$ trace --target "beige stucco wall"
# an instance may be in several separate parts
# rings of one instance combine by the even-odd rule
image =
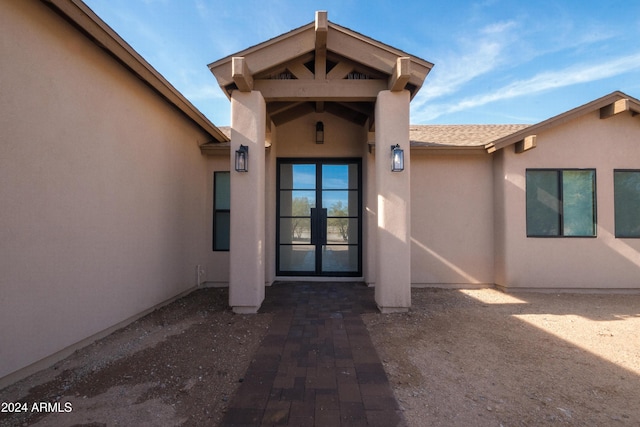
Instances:
[[[316,113],[306,115],[300,118],[285,123],[277,127],[277,137],[274,142],[277,147],[277,157],[362,157],[365,149],[367,135],[364,127],[327,113]],[[315,130],[317,121],[322,121],[324,125],[324,144],[315,144]]]
[[[493,284],[493,213],[492,158],[487,154],[440,154],[436,152],[414,149],[411,158],[411,219],[411,268],[413,285],[446,285]]]
[[[627,289],[640,287],[640,239],[614,239],[613,179],[613,168],[640,168],[640,152],[638,144],[638,133],[640,129],[640,120],[624,113],[605,120],[599,119],[599,112],[595,111],[582,117],[537,134],[537,148],[521,154],[515,154],[512,146],[497,153],[495,170],[496,206],[496,283],[507,288],[550,288]],[[526,238],[526,223],[525,172],[527,168],[596,168],[597,216],[597,238]]]
[[[198,145],[207,141],[206,135],[113,60],[40,2],[1,2],[0,23],[0,203],[0,378],[60,351],[196,286],[196,264],[211,265],[211,234],[203,231],[212,220],[206,196],[212,185],[206,158],[200,154]]]
[[[265,285],[270,285],[276,278],[276,179],[277,173],[276,164],[277,158],[314,158],[318,157],[361,158],[368,155],[373,159],[373,155],[368,153],[366,141],[368,136],[365,128],[348,121],[327,113],[318,113],[304,116],[277,126],[272,123],[266,137],[267,147],[265,154]],[[229,252],[215,251],[206,259],[207,285],[229,285]],[[230,171],[229,154],[222,152],[218,155],[208,157],[208,173],[210,177],[207,198],[208,218],[213,217],[213,172],[218,171]],[[325,144],[315,144],[315,126],[317,121],[323,121],[325,128]],[[363,158],[363,186],[367,188],[366,176],[367,160]],[[212,236],[212,224],[207,222],[207,235]],[[363,251],[367,252],[367,245],[363,245]],[[363,205],[366,197],[363,191]],[[366,268],[366,260],[362,263]]]

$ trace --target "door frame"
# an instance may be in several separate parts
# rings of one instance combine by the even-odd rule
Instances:
[[[276,275],[284,277],[295,276],[320,277],[362,277],[363,265],[363,182],[362,157],[279,157],[276,160],[276,189],[275,194],[276,200],[275,231],[276,229],[275,242],[275,249]],[[357,235],[357,271],[343,272],[322,272],[321,268],[313,272],[307,271],[282,271],[280,268],[280,193],[281,189],[280,184],[281,180],[280,173],[282,164],[316,164],[316,194],[321,193],[322,189],[319,171],[324,164],[357,164],[358,169],[357,180],[357,200],[358,204],[357,211],[358,226]]]

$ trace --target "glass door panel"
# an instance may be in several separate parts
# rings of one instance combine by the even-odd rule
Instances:
[[[361,255],[360,240],[361,230],[360,161],[344,161],[332,159],[320,160],[303,160],[299,161],[280,159],[278,169],[278,179],[277,266],[278,274],[288,275],[326,275],[330,276],[359,275],[361,270]]]

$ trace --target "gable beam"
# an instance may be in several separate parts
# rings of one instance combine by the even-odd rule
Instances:
[[[630,106],[629,99],[620,99],[600,109],[600,119],[604,119],[609,118],[620,113],[630,110]]]
[[[326,77],[326,67],[327,45],[328,24],[327,13],[326,11],[316,11],[315,30],[315,79],[320,80],[324,80]]]
[[[314,79],[314,75],[308,68],[304,66],[304,64],[300,62],[288,64],[286,68],[298,79],[305,80],[309,80]]]
[[[328,23],[327,12],[325,11],[316,11],[315,32],[315,80],[326,80],[327,45]],[[316,112],[320,113],[324,112],[324,102],[318,100],[315,107]]]
[[[333,67],[330,71],[326,76],[327,80],[332,80],[337,79],[337,80],[346,78],[348,74],[354,70],[354,64],[348,61],[341,61]]]
[[[306,115],[314,112],[314,108],[312,103],[295,103],[295,108],[290,108],[279,112],[270,116],[273,123],[277,126],[281,125],[292,120],[302,117]]]
[[[527,151],[536,147],[536,143],[537,135],[531,135],[527,136],[522,140],[515,143],[515,153],[522,153]]]
[[[253,77],[250,72],[247,65],[244,57],[232,57],[232,76],[233,80],[238,88],[242,92],[251,92],[253,88],[254,82]]]
[[[262,92],[266,102],[281,101],[326,101],[349,102],[375,102],[379,92],[387,89],[387,80],[369,80],[254,80],[254,89]]]
[[[394,69],[389,79],[389,91],[400,91],[404,89],[409,80],[411,76],[410,65],[410,57],[398,57]]]

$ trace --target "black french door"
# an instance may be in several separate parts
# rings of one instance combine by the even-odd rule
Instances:
[[[362,234],[361,215],[361,159],[279,159],[277,175],[277,247],[276,258],[278,275],[322,276],[361,276],[361,238]]]

